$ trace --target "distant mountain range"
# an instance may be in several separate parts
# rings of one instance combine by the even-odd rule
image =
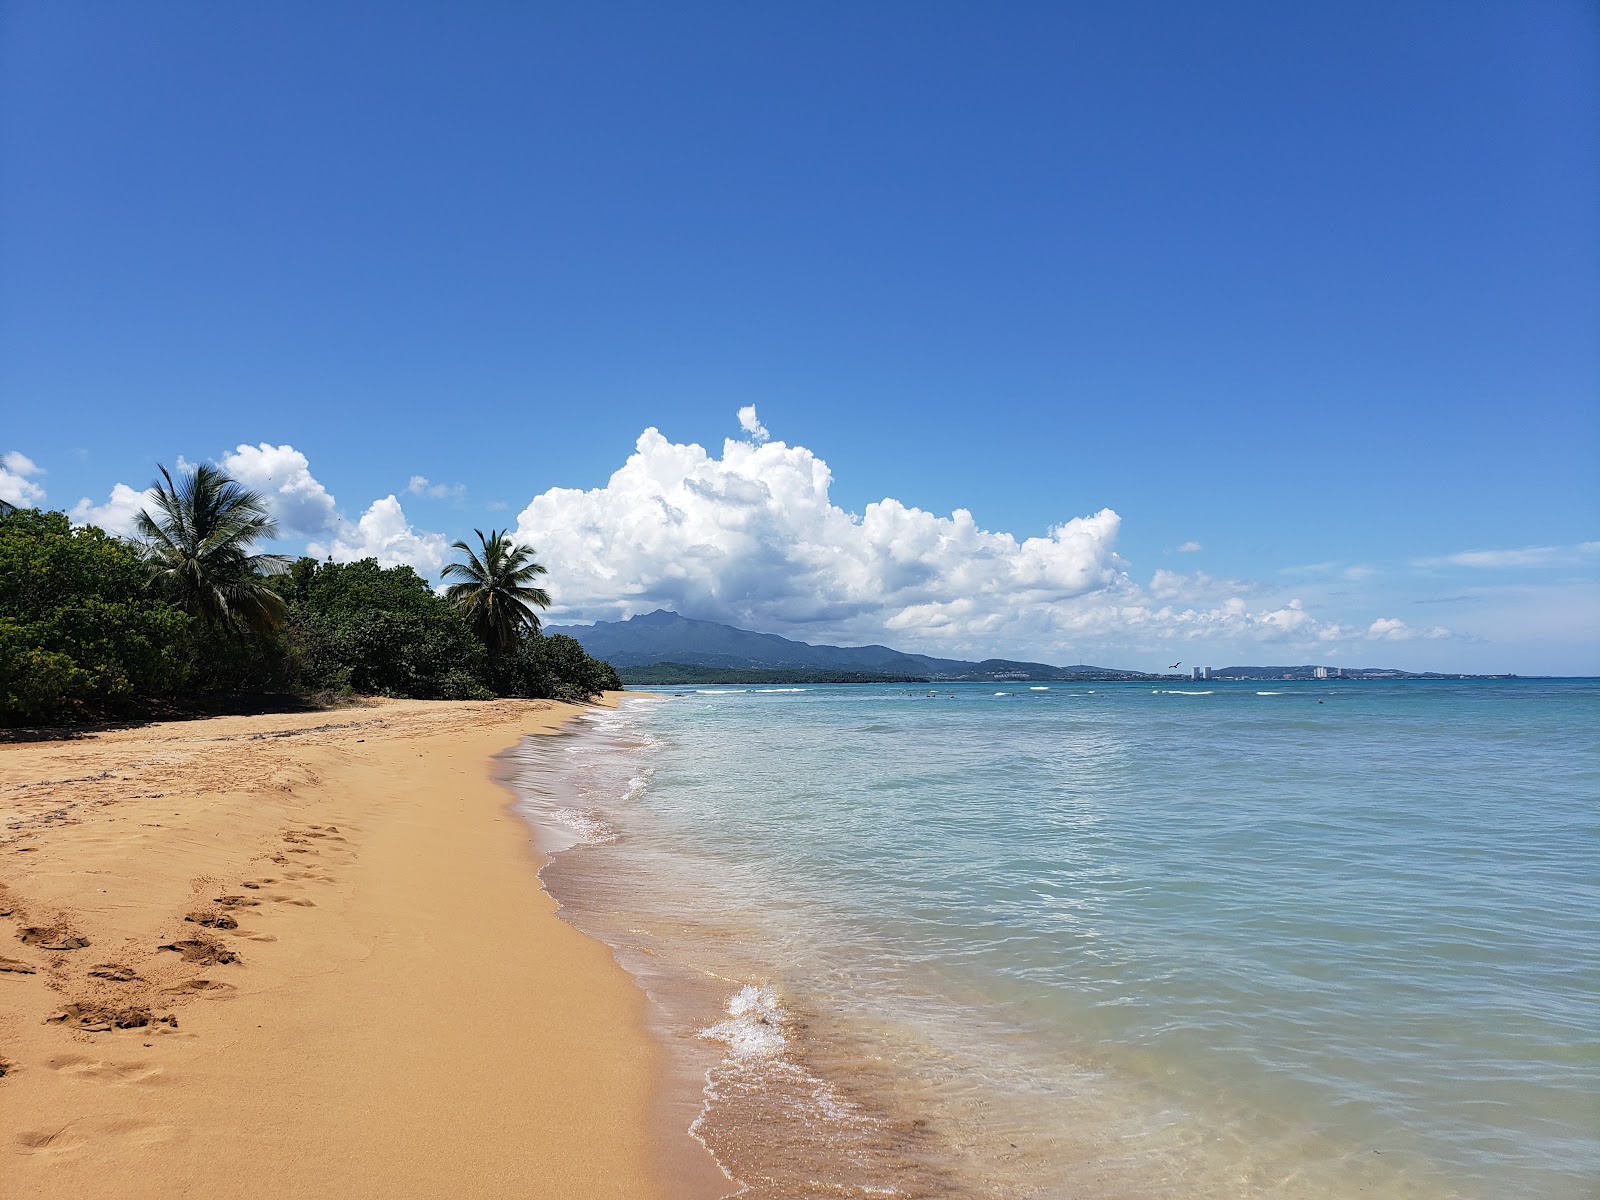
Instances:
[[[618,622],[598,622],[591,626],[547,627],[547,633],[571,635],[593,656],[610,662],[627,680],[637,669],[667,665],[728,670],[845,674],[891,680],[991,680],[995,679],[1104,680],[1152,678],[1141,673],[1084,665],[1061,667],[1038,663],[996,659],[975,662],[904,653],[881,645],[846,647],[815,645],[716,623],[686,618],[664,609]],[[668,683],[660,671],[650,672],[648,682]],[[708,682],[702,670],[684,682]]]
[[[1002,659],[968,661],[905,653],[880,645],[845,647],[812,644],[659,611],[616,622],[599,622],[589,626],[548,626],[546,633],[574,636],[590,655],[611,662],[625,682],[644,684],[734,682],[759,683],[798,682],[1005,681],[1146,681],[1188,679],[1188,675],[1129,671],[1085,664],[1066,666]],[[1213,670],[1212,678],[1315,679],[1317,666],[1287,667],[1232,667]],[[1345,669],[1345,678],[1415,678],[1419,676],[1391,669]]]

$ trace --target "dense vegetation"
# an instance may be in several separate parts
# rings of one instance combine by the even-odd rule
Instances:
[[[0,509],[0,724],[23,725],[216,709],[271,697],[279,702],[354,693],[452,700],[512,696],[582,700],[622,685],[609,664],[592,659],[572,637],[543,635],[531,606],[549,599],[528,581],[545,570],[502,533],[479,535],[479,551],[457,542],[469,561],[456,565],[459,582],[443,597],[409,566],[382,567],[373,559],[341,564],[256,554],[255,544],[277,532],[259,498],[211,468],[201,467],[175,480],[164,471],[135,541],[121,540],[95,528],[73,528],[65,513]]]
[[[278,585],[289,605],[285,634],[301,670],[301,684],[311,689],[443,699],[485,698],[494,695],[542,697],[579,701],[622,685],[608,664],[591,659],[572,637],[543,635],[534,619],[509,640],[490,647],[473,630],[470,616],[438,594],[409,566],[382,568],[372,558],[349,564],[320,563],[304,558],[294,563]]]
[[[140,698],[172,695],[185,681],[192,655],[193,621],[178,609],[147,594],[145,565],[134,548],[93,528],[73,530],[65,513],[22,510],[0,517],[0,709],[8,720],[58,716],[72,706],[114,710]]]

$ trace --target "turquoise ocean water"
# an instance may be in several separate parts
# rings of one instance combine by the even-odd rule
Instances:
[[[544,876],[572,920],[611,943],[653,998],[658,1030],[676,1060],[678,1101],[665,1119],[692,1128],[749,1196],[1352,1196],[1576,1198],[1600,1191],[1600,682],[1527,681],[989,685],[686,689],[590,717],[573,736],[529,740],[515,755],[524,809],[558,854]]]

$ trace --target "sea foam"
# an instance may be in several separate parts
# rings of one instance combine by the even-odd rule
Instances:
[[[728,1019],[701,1031],[700,1037],[722,1042],[729,1047],[730,1056],[737,1060],[766,1059],[781,1053],[787,1042],[783,1029],[786,1017],[780,1001],[775,992],[767,985],[745,984],[729,999],[725,1007]]]

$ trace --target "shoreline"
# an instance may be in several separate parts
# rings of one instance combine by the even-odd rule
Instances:
[[[924,1119],[898,1072],[867,1038],[850,1037],[848,1053],[840,1054],[838,1016],[810,1003],[818,997],[796,994],[778,960],[761,952],[759,930],[697,908],[695,879],[640,868],[639,854],[662,865],[650,831],[625,819],[636,798],[654,785],[651,739],[619,712],[564,729],[573,744],[565,751],[542,740],[506,757],[520,794],[522,815],[553,853],[540,875],[566,921],[606,945],[649,999],[647,1021],[664,1054],[658,1137],[681,1152],[687,1132],[696,1147],[695,1164],[714,1163],[722,1187],[680,1185],[683,1200],[735,1195],[779,1199],[800,1195],[894,1194],[917,1200],[993,1194],[982,1182],[959,1169],[960,1150]]]
[[[530,783],[529,764],[521,754],[529,739],[521,738],[493,756],[493,778],[506,792],[505,812],[526,830],[542,893],[552,900],[556,918],[590,941],[602,946],[644,1001],[641,1027],[657,1055],[647,1132],[648,1157],[662,1200],[720,1200],[738,1193],[739,1186],[713,1152],[693,1131],[703,1105],[701,1070],[683,1071],[681,1048],[673,1046],[673,1029],[663,1021],[663,1008],[648,979],[627,962],[625,950],[585,926],[547,876],[565,853],[587,844],[581,833],[574,839],[561,837],[550,823],[538,819],[522,789]],[[549,732],[551,744],[586,736],[586,710]],[[663,697],[649,692],[607,693],[597,707],[617,712],[631,700],[658,700]],[[581,802],[578,797],[558,788],[568,801]]]
[[[211,1191],[239,1178],[277,1196],[491,1195],[665,1197],[659,1166],[647,1144],[662,1054],[645,1030],[645,996],[604,946],[561,919],[537,875],[546,862],[497,773],[497,757],[531,733],[554,733],[584,710],[551,702],[381,702],[333,712],[203,719],[100,732],[67,741],[11,744],[0,751],[0,942],[0,1060],[0,1175],[29,1196],[168,1196]]]

